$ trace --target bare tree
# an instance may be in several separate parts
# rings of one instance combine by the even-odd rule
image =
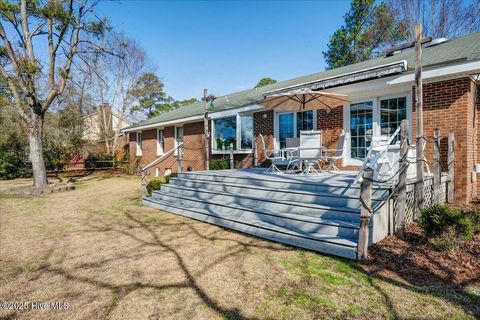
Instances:
[[[113,154],[119,149],[119,138],[122,125],[131,113],[130,110],[134,101],[131,91],[140,76],[153,68],[145,52],[136,41],[127,38],[121,34],[117,34],[114,39],[115,46],[113,49],[116,54],[116,58],[112,59],[105,59],[105,57],[99,57],[94,64],[95,72],[91,72],[96,84],[96,97],[99,105],[108,104],[111,108],[112,112],[108,112],[108,108],[101,108],[102,116],[101,115],[102,127],[105,128],[104,134],[106,152]],[[115,117],[113,120],[113,113]]]
[[[423,33],[434,38],[439,38],[443,37],[450,38],[469,33],[480,31],[480,0],[467,1],[457,0],[390,0],[389,4],[398,15],[399,20],[406,24],[410,41],[414,41],[414,31],[416,23],[421,23],[423,28]]]
[[[86,0],[65,0],[33,1],[21,0],[20,2],[2,1],[0,8],[0,37],[2,41],[0,48],[0,74],[7,82],[13,97],[12,107],[17,111],[28,128],[29,146],[34,178],[34,187],[43,187],[47,185],[47,181],[43,150],[42,136],[45,114],[57,97],[64,92],[75,64],[85,60],[84,55],[95,53],[100,54],[105,53],[105,48],[101,47],[98,41],[108,29],[106,20],[98,17],[95,11],[97,1],[93,2]],[[47,48],[46,59],[41,53],[43,48]]]

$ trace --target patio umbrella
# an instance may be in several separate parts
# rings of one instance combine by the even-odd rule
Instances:
[[[316,91],[308,89],[299,89],[281,93],[264,94],[265,100],[259,103],[268,109],[277,110],[300,111],[322,109],[331,109],[351,102],[347,95],[322,92],[323,91]]]

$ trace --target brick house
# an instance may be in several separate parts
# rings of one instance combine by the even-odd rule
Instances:
[[[347,169],[357,168],[362,162],[372,135],[391,134],[403,119],[409,120],[412,130],[410,138],[414,140],[416,117],[414,95],[414,54],[411,48],[389,55],[355,64],[288,80],[256,89],[251,89],[218,97],[209,106],[209,121],[211,132],[210,154],[213,159],[228,155],[230,142],[234,144],[234,155],[237,167],[244,168],[253,166],[252,145],[257,144],[257,158],[261,166],[265,164],[260,145],[259,133],[265,137],[267,149],[276,149],[284,147],[286,138],[298,136],[301,130],[319,129],[323,131],[323,144],[329,148],[335,148],[339,134],[344,130],[346,134],[346,155],[339,167]],[[442,166],[447,167],[447,149],[446,138],[449,131],[454,130],[457,144],[456,151],[455,179],[456,199],[467,202],[480,195],[479,173],[475,171],[475,164],[480,163],[480,123],[476,117],[480,108],[480,32],[445,41],[433,42],[424,45],[423,56],[424,131],[428,141],[425,152],[428,161],[433,162],[433,147],[431,142],[434,128],[440,129]],[[143,166],[168,153],[161,162],[149,169],[149,175],[161,175],[167,170],[177,171],[176,152],[169,152],[182,140],[184,145],[183,170],[195,171],[204,170],[204,105],[202,101],[144,121],[122,130],[129,133],[130,159],[132,165]],[[348,95],[353,103],[328,110],[293,112],[268,111],[258,104],[264,99],[264,93],[286,91],[298,88],[307,88]]]

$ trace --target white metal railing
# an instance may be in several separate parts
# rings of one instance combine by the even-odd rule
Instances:
[[[145,166],[141,168],[142,173],[143,172],[157,164],[164,160],[166,158],[177,150],[181,147],[183,146],[183,142],[182,142],[178,144],[178,145],[162,155],[150,163]]]

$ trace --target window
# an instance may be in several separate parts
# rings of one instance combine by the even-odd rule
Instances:
[[[401,97],[397,98],[386,99],[380,100],[380,126],[382,135],[387,135],[391,136],[396,130],[400,125],[401,121],[407,118],[406,103],[406,97]]]
[[[294,113],[282,113],[278,115],[279,133],[279,138],[280,148],[284,148],[286,145],[286,139],[289,138],[293,138],[295,133],[294,128]]]
[[[313,110],[307,110],[309,111],[297,112],[297,136],[295,137],[300,137],[300,131],[314,130],[314,114]]]
[[[136,155],[138,156],[142,156],[142,132],[136,132]]]
[[[240,120],[241,128],[240,132],[241,136],[241,143],[240,148],[243,149],[252,149],[253,143],[253,117],[251,116],[240,116]]]
[[[313,110],[307,110],[309,111],[295,112],[283,112],[278,114],[278,140],[280,149],[286,147],[286,138],[296,138],[300,137],[300,131],[314,130],[315,121],[314,123],[315,114]]]
[[[217,150],[229,150],[230,146],[230,143],[234,143],[233,144],[234,149],[236,149],[236,140],[237,134],[236,127],[237,129],[236,121],[237,119],[235,115],[231,117],[223,118],[213,120],[214,129],[213,140],[213,148]]]
[[[158,129],[157,132],[157,156],[163,155],[164,153],[164,133],[163,129]]]
[[[180,127],[175,127],[175,147],[176,147],[181,143],[183,142],[184,133],[184,129],[183,126],[178,126]],[[178,149],[176,149],[174,153],[176,155],[178,155]]]
[[[250,150],[253,146],[253,115],[237,115],[228,117],[216,119],[212,120],[212,148],[216,151],[226,151],[230,149],[230,144],[233,144],[233,150]]]
[[[360,103],[355,103],[350,105],[350,115],[351,149],[351,158],[363,159],[366,156],[367,150],[370,145],[373,134],[373,101],[367,101]]]

